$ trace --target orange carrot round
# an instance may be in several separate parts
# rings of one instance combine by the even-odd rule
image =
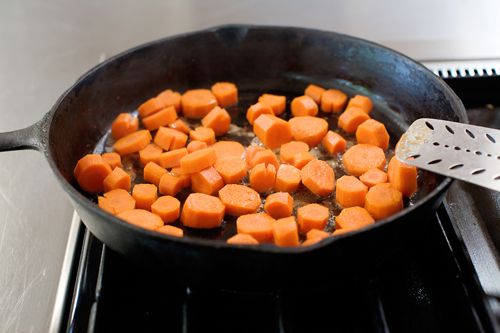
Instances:
[[[274,188],[276,191],[289,192],[293,192],[297,191],[301,181],[300,170],[291,165],[283,164],[279,166],[277,171],[276,176]]]
[[[216,136],[221,136],[227,133],[229,130],[231,122],[231,118],[228,112],[224,109],[216,106],[204,117],[201,122],[204,127],[211,128],[214,132]]]
[[[187,91],[182,95],[181,100],[182,109],[184,114],[187,118],[200,119],[210,112],[217,104],[217,99],[210,90],[204,89],[195,89]]]
[[[159,146],[163,149],[167,151],[181,148],[185,146],[187,141],[188,137],[187,135],[179,131],[172,129],[173,128],[160,127],[156,133],[154,139],[154,143]]]
[[[341,112],[344,108],[346,104],[347,100],[347,95],[342,92],[342,91],[334,89],[329,89],[323,93],[321,100],[321,108],[323,112],[328,113],[332,112],[337,113]]]
[[[264,213],[258,213],[254,214],[248,214],[239,216],[236,222],[236,225],[238,234],[243,234],[250,235],[260,243],[269,243],[273,241],[273,232],[272,228],[275,221],[272,217]]]
[[[274,165],[270,164],[260,163],[255,166],[250,170],[249,175],[250,186],[258,192],[263,193],[271,190],[275,183],[276,173],[276,169]]]
[[[365,144],[358,144],[353,146],[346,151],[343,156],[343,165],[346,171],[350,174],[358,177],[369,170],[369,169],[376,168],[383,170],[386,162],[385,155],[382,149],[376,146]]]
[[[126,190],[120,189],[116,189],[105,193],[101,196],[98,197],[98,206],[109,213],[115,215],[125,211],[134,209],[136,204],[135,200]]]
[[[268,106],[273,110],[274,115],[278,116],[279,115],[284,112],[284,111],[286,107],[286,98],[285,96],[269,94],[264,94],[259,97],[258,102],[259,102]]]
[[[171,236],[178,237],[183,237],[183,230],[177,227],[175,227],[171,225],[165,225],[155,230],[157,231],[157,232]]]
[[[328,130],[328,125],[327,121],[321,118],[309,116],[302,116],[300,117],[294,117],[289,120],[289,122],[293,138],[297,141],[302,141],[306,143],[311,147],[314,147],[318,145],[326,134]]]
[[[267,214],[276,219],[287,217],[292,215],[293,209],[293,199],[289,193],[285,192],[277,192],[267,196],[266,201],[265,199],[264,209]]]
[[[311,161],[315,159],[315,158],[311,153],[307,152],[298,152],[294,157],[292,163],[293,166],[300,170]]]
[[[291,141],[281,145],[280,152],[280,160],[284,163],[292,164],[295,156],[299,153],[303,152],[307,152],[309,151],[309,147],[306,142],[298,141]]]
[[[201,149],[193,152],[181,158],[180,162],[180,166],[184,174],[188,174],[195,173],[214,165],[216,158],[214,149],[210,147],[210,148]]]
[[[370,113],[373,107],[373,104],[370,98],[366,96],[360,95],[355,95],[354,97],[350,99],[347,107],[356,107],[361,109],[367,113]]]
[[[203,149],[208,147],[207,143],[203,141],[193,140],[186,146],[188,153],[191,153],[198,150]]]
[[[236,157],[230,157],[225,159],[218,159],[214,166],[215,168],[223,178],[225,184],[232,184],[239,183],[247,174],[247,166],[245,161],[240,158]]]
[[[139,130],[117,140],[113,146],[114,150],[119,154],[123,156],[129,154],[137,152],[145,148],[150,142],[152,138],[150,132],[147,130]]]
[[[303,167],[301,171],[301,175],[302,183],[313,193],[319,196],[326,196],[332,193],[334,189],[335,185],[335,175],[333,169],[324,161],[318,160],[316,159],[311,161]]]
[[[342,136],[337,133],[329,130],[322,140],[322,145],[328,153],[332,155],[335,154],[344,152],[346,148],[346,141]]]
[[[275,245],[282,247],[291,247],[299,245],[298,230],[297,224],[294,217],[290,216],[285,218],[280,219],[273,223],[273,237]]]
[[[202,229],[207,229],[219,227],[223,219],[225,211],[225,207],[219,198],[201,193],[191,193],[187,198],[184,203],[181,215],[181,222],[188,227]]]
[[[222,107],[226,107],[238,103],[238,92],[237,87],[234,83],[226,82],[216,82],[211,88],[212,93],[214,94],[217,100],[218,104]]]
[[[141,165],[145,166],[147,163],[156,161],[161,154],[162,154],[163,150],[162,148],[153,143],[150,143],[143,149],[139,151],[139,158]]]
[[[110,174],[104,178],[103,183],[104,191],[106,192],[110,191],[114,189],[123,189],[129,192],[131,184],[131,178],[129,174],[125,172],[122,168],[116,166]]]
[[[116,140],[128,135],[136,131],[137,131],[139,123],[137,118],[132,116],[131,114],[125,113],[120,113],[115,119],[112,124],[111,129],[112,137]]]
[[[190,131],[189,135],[191,140],[195,140],[204,142],[209,146],[215,143],[215,133],[213,129],[208,127],[198,127],[194,130]]]
[[[161,196],[151,204],[151,211],[162,219],[163,222],[167,224],[175,221],[179,218],[180,212],[180,201],[174,197],[166,195],[168,196]]]
[[[266,114],[262,114],[254,121],[253,126],[253,130],[255,134],[266,147],[273,149],[280,147],[284,143],[291,141],[292,137],[292,133],[290,124],[282,119],[275,116],[270,115]]]
[[[166,169],[153,162],[148,162],[145,166],[143,170],[143,176],[144,180],[153,184],[157,186],[159,186],[160,180],[163,175],[167,172]]]
[[[118,154],[114,152],[109,152],[111,153],[104,153],[101,155],[104,162],[108,164],[111,168],[112,170],[116,167],[121,167],[122,165],[121,160],[121,156]]]
[[[153,184],[136,184],[133,189],[132,195],[136,202],[136,208],[138,209],[151,210],[151,206],[157,199],[157,187]]]
[[[365,203],[365,197],[368,190],[368,187],[355,177],[346,175],[339,178],[336,183],[336,200],[341,206],[345,208],[349,207],[358,206],[363,207]]]
[[[164,108],[168,107],[173,106],[177,112],[179,112],[181,107],[181,95],[177,92],[168,89],[158,94],[157,99]]]
[[[311,84],[307,86],[304,92],[304,95],[306,95],[310,97],[319,105],[321,102],[322,96],[325,91],[325,89],[319,86],[312,84]]]
[[[322,230],[326,227],[328,221],[329,215],[329,209],[324,206],[319,204],[313,203],[298,208],[297,213],[297,221],[299,226],[302,233],[307,233],[311,230],[315,229]]]
[[[243,185],[233,184],[228,184],[223,187],[219,192],[219,197],[222,202],[226,208],[226,213],[233,216],[239,216],[256,212],[259,207],[261,203],[261,199],[259,193],[252,189],[248,187]]]
[[[388,179],[387,174],[383,171],[377,168],[372,168],[367,171],[360,176],[359,178],[366,186],[371,187],[377,184],[384,183],[386,183]]]
[[[349,107],[341,114],[338,120],[338,126],[348,133],[355,133],[359,125],[371,117],[365,112],[363,110],[356,107]]]
[[[119,213],[117,217],[129,223],[143,228],[149,230],[156,230],[163,226],[163,222],[159,216],[152,213],[148,211],[140,209],[133,209],[135,210],[130,210]]]
[[[169,127],[170,128],[181,132],[188,135],[191,130],[187,124],[182,120],[181,119],[177,119],[172,123],[168,125]]]
[[[358,143],[362,143],[371,144],[379,147],[385,150],[389,147],[389,143],[390,137],[386,129],[384,124],[373,119],[368,119],[358,126],[356,133],[356,139]]]
[[[157,129],[162,126],[166,126],[174,122],[177,118],[177,113],[174,106],[170,106],[160,110],[149,116],[142,119],[142,123],[146,129],[152,131]]]
[[[344,208],[341,212],[335,219],[336,228],[342,230],[355,230],[366,226],[374,223],[374,220],[367,210],[361,207],[351,207],[347,208]]]
[[[179,167],[180,165],[180,161],[183,157],[188,155],[188,150],[185,148],[178,148],[180,149],[176,149],[165,152],[159,155],[156,159],[157,164],[164,168],[170,168]]]
[[[225,159],[234,157],[242,159],[245,153],[245,148],[239,142],[233,141],[217,141],[212,147],[214,150],[217,160]]]
[[[165,107],[164,106],[163,102],[159,99],[155,97],[148,100],[139,106],[138,109],[139,113],[141,117],[146,117],[153,114],[158,111]]]
[[[101,155],[95,154],[87,154],[78,161],[76,166],[74,170],[74,174],[79,184],[82,189],[88,192],[94,193],[103,192],[104,189],[103,184],[103,180],[112,172],[111,168],[103,159]]]
[[[392,187],[390,183],[385,183],[381,184],[378,184],[370,188],[366,196],[365,203],[365,209],[377,220],[385,218],[390,216],[398,212],[403,209],[403,203],[402,196],[401,192]]]
[[[171,174],[173,173],[165,172],[161,177],[158,188],[160,193],[164,195],[168,195],[173,196],[177,195],[181,190],[189,186],[190,181],[186,180],[184,176],[178,176]]]
[[[227,239],[227,243],[229,244],[233,244],[252,245],[256,245],[260,243],[255,239],[255,238],[248,234],[237,234]]]
[[[246,115],[246,117],[248,121],[252,126],[254,122],[260,115],[265,114],[274,115],[274,113],[272,109],[267,105],[266,105],[259,102],[258,103],[251,105],[248,109]]]
[[[399,190],[405,197],[409,197],[416,192],[417,188],[417,171],[416,167],[408,165],[399,161],[396,157],[392,157],[388,165],[387,173],[389,181],[395,189]]]
[[[248,163],[250,167],[252,167],[260,163],[271,164],[275,166],[275,168],[278,168],[279,164],[278,160],[276,156],[273,151],[269,149],[264,149],[266,150],[262,150],[256,151],[250,159]]]
[[[306,95],[302,96],[300,96],[293,99],[291,105],[291,111],[293,116],[316,116],[318,112],[318,106],[314,100],[310,97]]]
[[[221,176],[214,167],[209,167],[204,169],[199,172],[191,174],[191,187],[194,192],[205,193],[205,194],[214,195],[224,186],[224,182]]]

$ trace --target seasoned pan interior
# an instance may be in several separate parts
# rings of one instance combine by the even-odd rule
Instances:
[[[60,173],[78,190],[71,171],[80,157],[92,151],[105,149],[110,124],[118,113],[134,111],[141,102],[167,88],[183,92],[188,89],[206,87],[218,81],[230,81],[236,83],[240,91],[240,104],[229,110],[236,126],[226,138],[246,143],[251,140],[244,116],[248,106],[256,101],[261,93],[268,92],[287,95],[289,103],[291,98],[302,94],[307,84],[314,83],[330,88],[338,88],[351,95],[360,93],[371,96],[376,104],[372,116],[386,124],[391,136],[392,147],[408,124],[417,118],[430,117],[458,121],[463,120],[457,111],[459,107],[452,94],[438,78],[410,60],[394,52],[367,42],[333,33],[296,28],[230,26],[157,41],[124,53],[95,68],[76,84],[56,106],[49,135],[49,157],[54,160]],[[444,178],[422,171],[419,175],[419,191],[406,205],[411,205],[429,194]],[[234,224],[226,223],[227,227],[209,232],[187,232],[202,237],[226,238]],[[338,179],[343,173],[337,159],[331,159]],[[308,201],[317,199],[298,194],[295,199]],[[329,123],[335,128],[337,116],[329,116]],[[334,213],[338,213],[338,207],[328,204]],[[95,199],[82,191],[90,200]]]

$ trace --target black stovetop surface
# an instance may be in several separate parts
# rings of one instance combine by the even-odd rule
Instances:
[[[170,279],[168,272],[160,272],[137,265],[106,247],[83,228],[77,246],[81,247],[71,278],[62,327],[73,332],[304,332],[495,332],[498,327],[492,312],[491,301],[484,294],[460,237],[444,203],[436,213],[422,218],[435,220],[431,230],[422,230],[421,240],[389,258],[377,270],[357,276],[333,277],[330,284],[290,290],[279,290],[272,292],[252,293],[194,288],[180,284]],[[468,115],[482,123],[498,121],[499,111],[486,113],[483,109],[474,108]],[[462,88],[464,81],[449,82],[466,104],[472,96],[460,94]]]

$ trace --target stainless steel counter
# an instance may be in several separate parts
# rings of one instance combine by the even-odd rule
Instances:
[[[169,35],[226,23],[245,23],[305,26],[347,33],[376,41],[421,60],[488,58],[500,58],[500,21],[496,16],[500,9],[500,2],[496,1],[404,1],[290,1],[222,1],[91,1],[71,2],[63,0],[45,0],[29,1],[3,0],[0,4],[0,131],[8,131],[29,125],[41,118],[62,92],[82,74],[104,57],[110,56],[137,44]],[[72,216],[72,208],[41,155],[35,152],[24,151],[0,154],[0,332],[43,332],[48,330],[57,285]]]

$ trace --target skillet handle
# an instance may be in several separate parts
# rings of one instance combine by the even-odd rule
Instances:
[[[48,113],[39,121],[32,125],[25,128],[9,132],[0,133],[0,152],[9,151],[31,149],[39,151],[45,151],[48,135],[48,129],[51,117],[50,113]]]

